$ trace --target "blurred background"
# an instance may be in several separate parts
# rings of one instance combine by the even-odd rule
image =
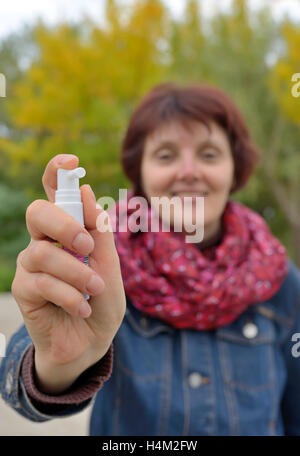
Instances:
[[[140,98],[155,84],[170,80],[182,83],[201,82],[215,84],[231,95],[243,113],[253,136],[261,151],[261,163],[246,188],[232,196],[255,210],[265,218],[271,230],[287,248],[290,257],[300,268],[300,82],[300,20],[300,0],[73,0],[31,1],[11,0],[0,5],[0,71],[6,79],[5,96],[0,96],[0,293],[0,331],[8,338],[22,320],[10,292],[18,254],[29,242],[25,221],[25,209],[36,198],[46,198],[41,180],[47,162],[56,154],[67,153],[77,154],[88,175],[81,183],[90,183],[96,195],[118,197],[118,189],[130,186],[122,174],[119,160],[119,150],[129,117]],[[86,432],[86,423],[77,417],[64,419],[66,432],[55,423],[35,424],[41,434],[65,432],[69,435]],[[9,419],[0,429],[2,435],[32,432],[33,423],[28,422],[12,430]],[[24,422],[14,411],[5,409],[6,416]]]

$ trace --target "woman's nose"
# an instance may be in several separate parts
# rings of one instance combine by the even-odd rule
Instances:
[[[191,157],[186,157],[179,163],[178,170],[178,178],[186,180],[193,179],[197,178],[199,174],[199,170],[195,159]]]

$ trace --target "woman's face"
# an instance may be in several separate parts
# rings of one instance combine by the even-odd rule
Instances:
[[[141,167],[142,188],[150,202],[152,197],[197,196],[204,196],[204,241],[217,234],[221,227],[221,219],[229,194],[234,182],[234,163],[228,138],[224,130],[218,124],[211,122],[211,133],[204,124],[196,121],[191,121],[187,130],[180,122],[173,121],[160,127],[146,138]],[[194,224],[196,206],[193,202],[190,206]],[[170,221],[173,227],[176,215],[171,212]],[[185,232],[184,224],[182,220],[183,232]]]

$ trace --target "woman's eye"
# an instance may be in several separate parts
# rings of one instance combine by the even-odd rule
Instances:
[[[216,153],[214,152],[204,152],[203,155],[205,158],[212,159],[216,157]]]
[[[172,157],[171,156],[170,154],[162,154],[158,156],[159,159],[166,160]]]

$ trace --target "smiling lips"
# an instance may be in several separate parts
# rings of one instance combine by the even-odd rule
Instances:
[[[172,197],[175,196],[179,196],[181,198],[188,197],[192,197],[194,200],[197,197],[206,197],[208,196],[208,192],[174,192],[172,193]]]

